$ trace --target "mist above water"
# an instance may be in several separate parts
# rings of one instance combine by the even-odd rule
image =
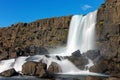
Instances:
[[[68,60],[66,59],[61,60],[61,61],[56,59],[55,55],[66,56],[71,56],[71,55],[74,51],[79,50],[82,52],[80,53],[88,52],[86,51],[95,49],[94,41],[95,39],[95,31],[96,17],[97,11],[93,11],[95,12],[92,12],[84,16],[82,15],[75,15],[73,16],[70,24],[68,36],[67,45],[66,47],[59,48],[52,51],[52,53],[49,58],[43,55],[37,55],[25,57],[20,57],[16,59],[12,59],[0,61],[0,72],[2,72],[9,69],[14,68],[17,72],[21,73],[22,71],[22,66],[25,62],[29,61],[33,61],[38,62],[41,60],[42,60],[42,62],[47,64],[47,69],[51,63],[54,62],[58,63],[62,71],[62,74],[76,74],[80,75],[84,74],[99,75],[100,75],[100,74],[89,72],[89,70],[83,70],[85,71],[80,70],[72,63]],[[87,60],[89,61],[89,64],[85,65],[89,67],[93,65],[92,61],[91,60]],[[55,53],[57,54],[54,54]]]

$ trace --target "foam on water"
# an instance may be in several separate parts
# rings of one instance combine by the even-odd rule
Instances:
[[[77,15],[73,16],[71,21],[70,26],[68,37],[67,44],[67,54],[70,55],[71,55],[71,53],[77,50],[80,50],[81,52],[81,53],[89,51],[87,50],[91,50],[95,49],[94,41],[95,39],[95,31],[96,17],[97,11],[93,11],[95,12],[92,12],[88,14],[85,16],[81,15]]]
[[[0,73],[6,70],[11,69],[14,64],[15,60],[16,59],[10,59],[8,60],[4,60],[0,61]]]
[[[47,57],[43,55],[39,55],[24,57],[20,57],[16,59],[12,59],[0,61],[0,73],[4,71],[9,69],[14,68],[16,71],[21,73],[22,71],[22,66],[25,62],[29,61],[33,61],[37,62],[42,61],[42,62],[47,64],[47,68],[49,67],[52,62],[54,62],[58,63],[62,71],[63,72],[58,74],[66,74],[83,75],[87,74],[92,75],[99,75],[103,76],[101,74],[89,72],[89,70],[83,70],[85,71],[80,70],[72,63],[68,60],[66,59],[60,60],[62,61],[58,60],[57,61],[56,55],[65,56],[70,56],[72,53],[73,52],[79,49],[81,52],[82,53],[95,48],[94,43],[95,35],[95,31],[96,17],[97,11],[95,11],[93,12],[88,14],[84,16],[82,15],[75,15],[73,16],[70,24],[68,38],[67,42],[67,46],[63,48],[62,48],[57,49],[53,52],[57,54],[53,54],[49,55],[52,57]],[[88,66],[88,68],[93,65],[92,61],[89,59],[88,58],[89,64],[86,65],[87,68]]]
[[[16,59],[13,66],[12,66],[17,72],[21,72],[22,70],[22,65],[27,61],[25,60],[29,57],[20,57]]]

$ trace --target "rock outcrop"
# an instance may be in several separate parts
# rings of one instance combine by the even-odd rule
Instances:
[[[53,48],[59,45],[64,45],[66,42],[71,16],[66,16],[68,17],[62,17],[47,19],[39,20],[34,22],[28,23],[22,23],[14,24],[7,28],[1,28],[0,31],[0,60],[11,58],[15,58],[21,56],[25,56],[37,54],[49,54],[47,50],[49,48]],[[101,6],[98,10],[97,18],[96,31],[96,38],[97,36],[96,43],[97,47],[98,45],[98,51],[100,52],[92,51],[88,51],[85,55],[91,59],[92,60],[96,62],[95,65],[90,68],[90,71],[95,72],[103,73],[111,75],[111,77],[104,80],[120,80],[120,0],[105,0],[105,3],[101,5]],[[38,62],[27,61],[23,66],[22,72],[26,75],[37,76],[41,77],[45,77],[49,74],[47,72],[57,72],[61,71],[58,64],[54,63],[51,64],[47,71],[46,66],[46,64]],[[81,69],[84,69],[85,65],[89,62],[88,61],[84,56],[80,54],[80,51],[76,51],[71,57],[65,57],[68,59]],[[16,72],[12,69],[4,72],[0,74],[1,75],[6,76],[10,76],[12,75]],[[103,79],[102,78],[94,77],[89,76],[88,78],[87,76],[87,80],[103,80]],[[59,56],[57,56],[57,60],[61,60]],[[94,55],[93,56],[89,55],[89,53]],[[95,60],[94,57],[98,57]]]
[[[53,62],[52,62],[47,71],[49,72],[47,73],[57,73],[62,72],[61,68],[57,63]]]
[[[43,78],[47,77],[47,71],[46,73],[47,67],[48,66],[44,63],[41,63],[29,61],[25,63],[22,67],[22,72],[24,75],[37,76]]]
[[[65,17],[58,17],[47,19],[39,20],[34,22],[28,23],[22,23],[14,24],[7,28],[1,28],[0,31],[0,60],[8,58],[18,57],[19,56],[26,55],[41,54],[49,53],[46,51],[45,50],[49,48],[55,48],[57,46],[61,45],[65,45],[67,38],[68,31],[71,18],[71,16],[67,16]]]
[[[117,77],[120,77],[120,49],[120,0],[105,0],[105,3],[103,4],[102,5],[98,10],[97,19],[96,33],[97,39],[96,44],[97,44],[99,51],[100,49],[100,54],[102,57],[102,59],[90,69],[91,71],[105,73],[113,76],[113,75]],[[109,80],[119,80],[119,78],[108,78],[110,79],[106,79]],[[92,77],[92,80],[96,80],[95,78],[93,79]]]
[[[0,76],[9,77],[18,75],[18,73],[14,70],[16,69],[10,69],[5,71],[1,73],[0,72]]]
[[[70,56],[64,57],[66,58],[70,61],[78,68],[81,70],[85,69],[85,65],[89,64],[88,63],[88,59],[84,56],[81,54],[79,50],[76,51],[72,53],[72,56]]]
[[[42,78],[47,78],[52,77],[51,74],[56,73],[62,72],[61,68],[60,67],[57,63],[53,62],[51,64],[48,68],[47,70],[47,64],[40,62],[42,61],[38,62],[29,61],[25,63],[24,63],[22,67],[22,72],[24,75],[35,76]]]

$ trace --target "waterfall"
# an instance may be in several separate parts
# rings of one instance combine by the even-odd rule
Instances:
[[[95,39],[95,31],[96,17],[97,11],[93,11],[95,12],[92,12],[84,16],[82,15],[74,15],[72,18],[69,29],[67,44],[66,48],[62,49],[56,49],[55,52],[56,53],[58,54],[55,54],[55,56],[60,54],[57,53],[62,53],[59,55],[64,56],[68,55],[67,56],[71,55],[73,51],[80,50],[82,54],[83,53],[89,50],[95,49],[94,41]],[[89,70],[85,71],[80,70],[73,64],[68,60],[67,59],[61,60],[61,61],[54,58],[52,53],[50,56],[50,58],[45,57],[47,56],[41,55],[37,55],[25,57],[21,57],[14,59],[0,61],[0,72],[2,72],[9,69],[14,68],[16,71],[21,73],[22,69],[22,65],[26,62],[28,61],[32,61],[39,62],[41,60],[42,60],[44,64],[45,62],[47,65],[47,69],[51,63],[51,62],[55,62],[59,64],[62,70],[63,74],[69,74],[67,73],[76,74],[85,74],[100,75],[95,73],[89,72]],[[86,65],[88,66],[91,66],[91,62],[89,59],[90,64]]]
[[[67,44],[67,54],[70,55],[71,55],[71,53],[79,49],[81,52],[82,53],[83,53],[89,50],[93,50],[95,47],[94,43],[95,41],[94,42],[95,38],[95,30],[96,18],[97,10],[95,11],[90,13],[84,16],[82,15],[75,15],[73,16],[70,24],[68,37]]]

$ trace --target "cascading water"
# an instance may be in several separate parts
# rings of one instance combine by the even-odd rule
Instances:
[[[96,17],[97,11],[93,11],[95,12],[90,13],[85,16],[81,15],[77,15],[73,16],[71,22],[69,32],[67,44],[67,51],[68,55],[71,55],[71,53],[77,50],[78,50],[82,51],[80,52],[83,53],[89,50],[92,50],[96,47],[94,47],[95,31]]]
[[[86,51],[95,49],[94,41],[95,39],[95,28],[96,20],[97,10],[95,11],[90,13],[84,16],[82,15],[75,15],[72,17],[69,29],[68,37],[67,42],[67,46],[64,48],[59,48],[56,50],[54,50],[50,53],[53,55],[67,56],[71,56],[71,55],[74,51],[79,50],[82,52],[80,53],[88,52]]]
[[[81,52],[82,53],[86,52],[88,50],[94,49],[94,45],[95,31],[94,32],[95,28],[96,18],[97,11],[90,13],[89,14],[85,16],[81,15],[77,15],[73,16],[71,21],[68,37],[67,44],[66,48],[65,48],[60,51],[58,51],[60,49],[57,49],[57,52],[58,53],[60,52],[61,54],[60,55],[64,56],[68,56],[72,54],[72,52],[73,52],[79,49]],[[0,61],[0,72],[2,72],[9,69],[14,68],[16,71],[21,73],[22,67],[23,64],[28,61],[32,61],[39,62],[41,59],[42,61],[42,62],[47,64],[47,69],[51,63],[51,62],[55,62],[59,64],[62,70],[62,74],[69,74],[67,73],[76,74],[84,74],[99,75],[99,74],[89,72],[89,70],[85,71],[82,71],[80,70],[69,61],[70,60],[65,59],[60,61],[56,59],[55,60],[55,56],[54,58],[52,53],[51,56],[53,57],[48,58],[43,55],[38,55],[26,57],[20,57],[16,59],[13,59]],[[91,63],[87,65],[90,66],[91,66],[91,64]],[[89,62],[92,62],[90,61],[89,59]],[[59,55],[59,54],[55,54],[58,55]],[[69,69],[68,67],[69,65]]]

